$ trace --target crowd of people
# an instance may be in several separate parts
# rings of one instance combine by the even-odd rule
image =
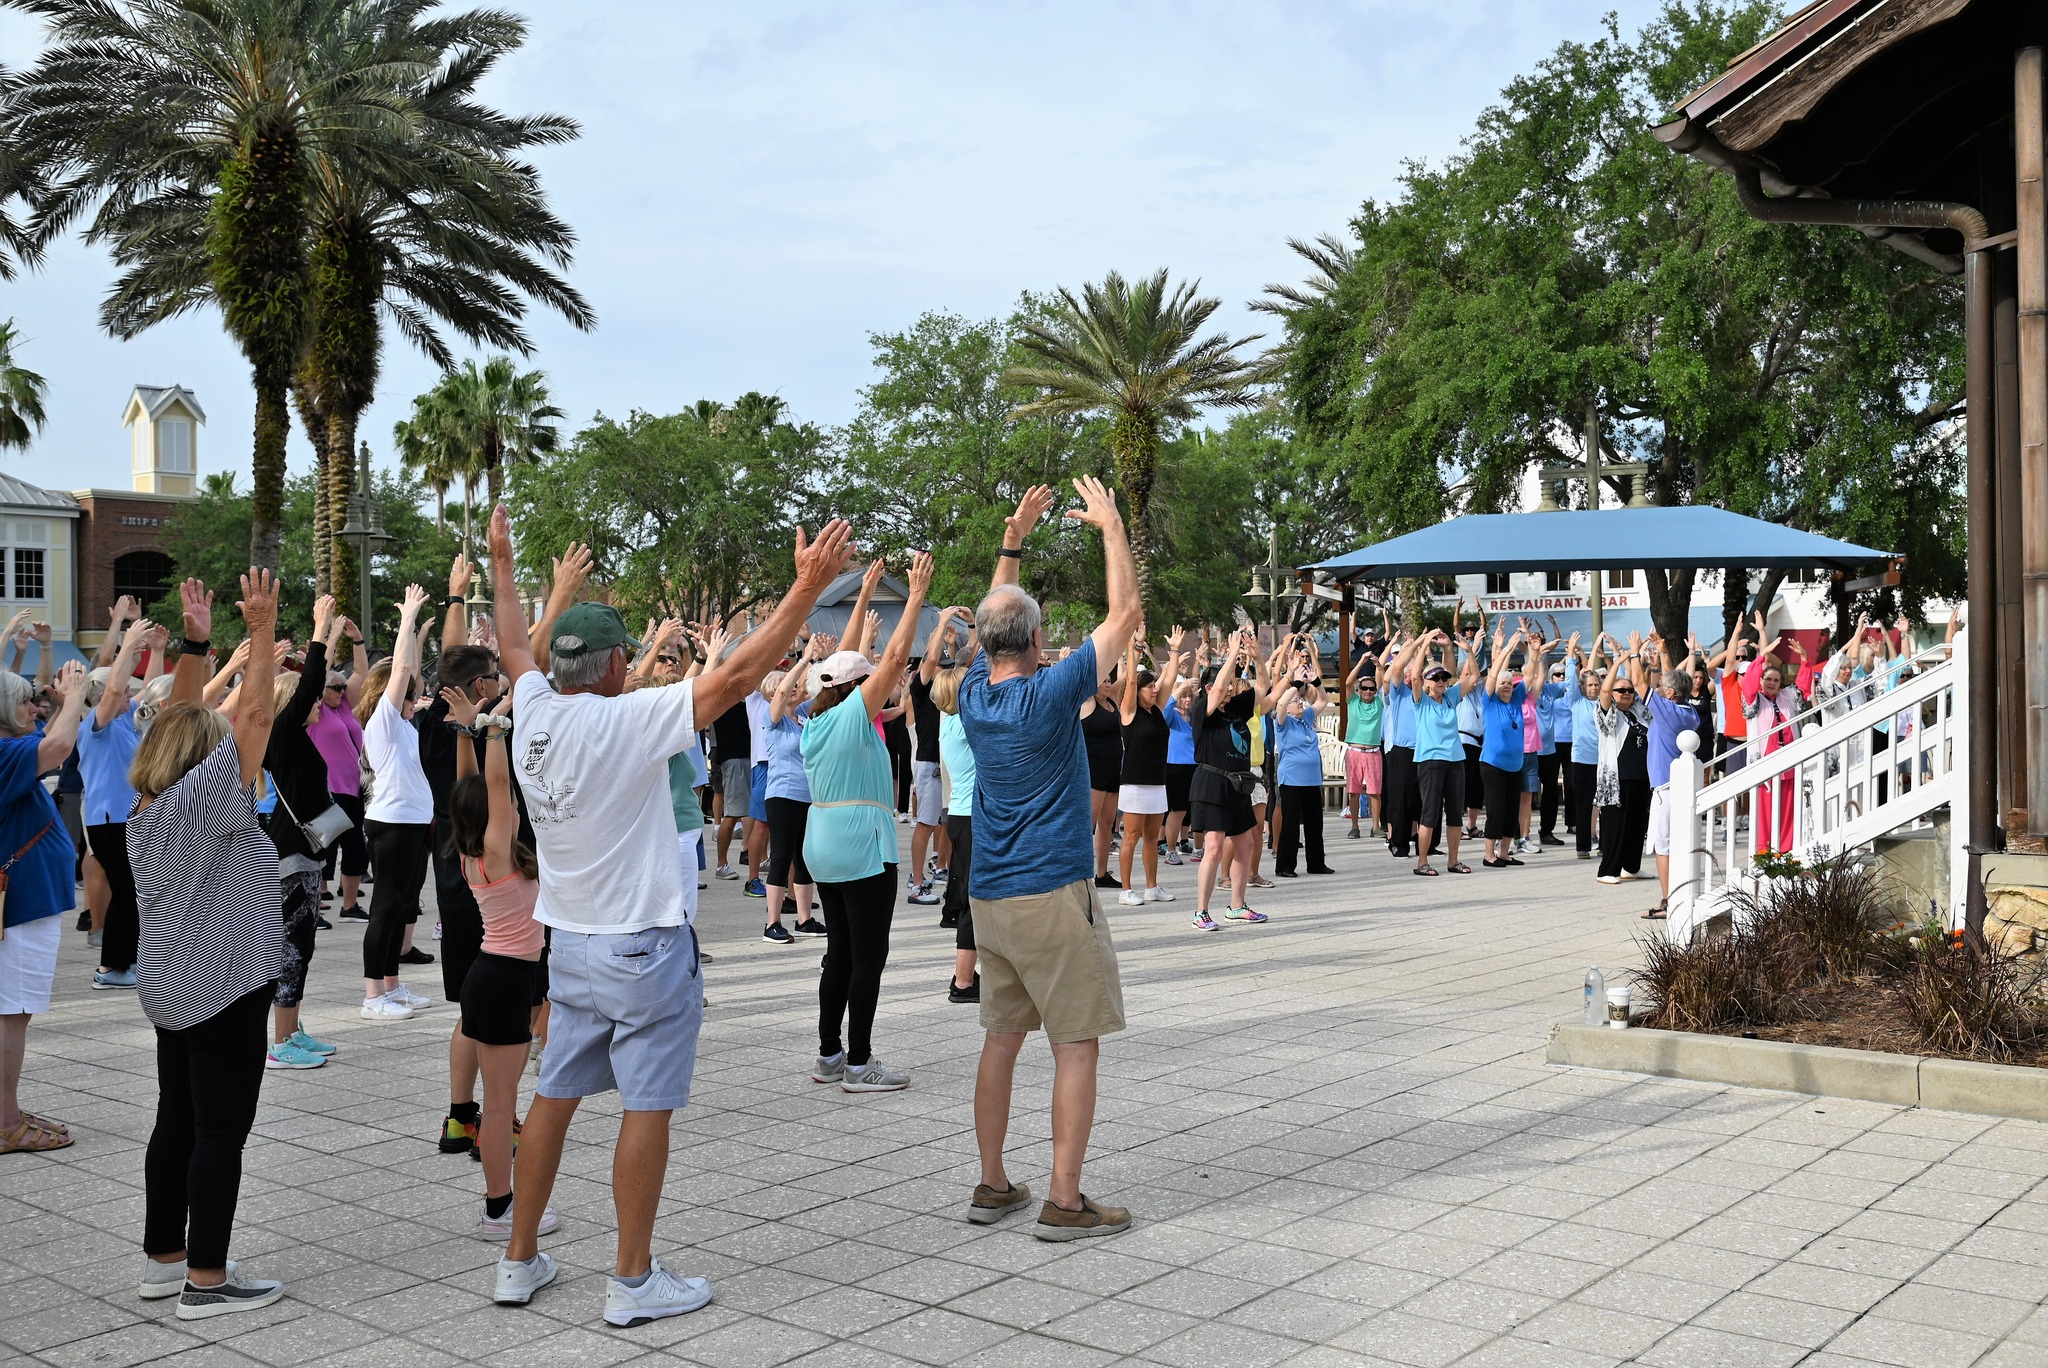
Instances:
[[[1149,645],[1129,542],[1112,492],[1085,478],[1064,517],[1095,529],[1105,552],[1107,612],[1077,646],[1049,647],[1040,606],[1020,584],[1027,537],[1055,505],[1049,487],[1028,490],[1006,523],[989,590],[976,607],[944,607],[919,637],[933,564],[915,554],[893,631],[871,606],[884,564],[871,562],[842,636],[809,629],[816,602],[856,552],[844,521],[796,538],[792,587],[759,622],[651,622],[637,639],[613,606],[580,599],[592,558],[578,545],[559,557],[538,619],[528,626],[504,509],[489,524],[493,613],[470,614],[475,566],[458,557],[436,614],[419,585],[405,591],[389,655],[371,662],[360,627],[320,597],[304,648],[277,637],[278,583],[254,568],[239,583],[240,645],[215,657],[213,592],[193,579],[178,586],[179,645],[129,598],[115,604],[96,665],[54,668],[48,629],[12,624],[42,645],[38,675],[0,672],[0,1154],[70,1146],[69,1127],[18,1106],[29,1020],[48,1009],[68,913],[97,949],[94,990],[133,990],[156,1035],[160,1096],[145,1162],[142,1298],[175,1298],[180,1319],[269,1306],[284,1290],[228,1258],[244,1150],[267,1071],[322,1069],[340,1052],[300,1018],[320,930],[362,922],[362,1021],[392,1024],[449,1001],[449,1104],[436,1143],[480,1162],[479,1235],[502,1243],[494,1299],[524,1305],[557,1276],[539,1241],[561,1221],[548,1201],[580,1100],[620,1095],[613,1188],[619,1248],[602,1315],[622,1327],[696,1310],[712,1298],[708,1281],[671,1271],[652,1251],[674,1110],[688,1104],[704,1003],[697,892],[717,878],[763,899],[763,941],[822,945],[813,1080],[855,1095],[907,1088],[911,1072],[878,1056],[874,1030],[899,893],[955,934],[949,1001],[977,1004],[984,1035],[972,1106],[981,1169],[962,1214],[992,1225],[1033,1201],[1005,1166],[1015,1065],[1028,1033],[1043,1031],[1053,1051],[1052,1168],[1031,1232],[1049,1241],[1117,1234],[1132,1216],[1083,1192],[1101,1039],[1126,1024],[1110,911],[1191,897],[1194,931],[1267,922],[1249,898],[1278,879],[1330,875],[1324,789],[1339,774],[1350,840],[1372,836],[1422,877],[1473,874],[1464,842],[1480,841],[1482,868],[1505,871],[1572,837],[1602,884],[1640,878],[1645,845],[1668,887],[1670,772],[1685,730],[1714,737],[1720,765],[1760,764],[1795,735],[1808,709],[1859,707],[1912,669],[1867,622],[1816,672],[1798,647],[1747,623],[1710,659],[1697,642],[1565,638],[1530,621],[1364,634],[1349,672],[1331,681],[1313,636],[1172,631]],[[1760,846],[1789,818],[1765,779],[1756,796]],[[439,963],[439,995],[405,982],[406,968]],[[1193,888],[1170,890],[1164,873],[1193,861]],[[521,1077],[537,1060],[531,1100],[520,1116]]]

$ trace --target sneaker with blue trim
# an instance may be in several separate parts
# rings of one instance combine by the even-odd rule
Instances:
[[[94,971],[92,986],[93,990],[132,989],[136,987],[136,976],[135,971],[132,967],[125,970]]]
[[[1214,921],[1206,910],[1198,910],[1191,922],[1192,929],[1204,932],[1212,932],[1220,929],[1218,923]]]
[[[325,1056],[330,1056],[336,1053],[338,1047],[310,1036],[303,1028],[298,1028],[285,1042],[310,1053]]]
[[[746,897],[765,898],[765,885],[761,879],[751,879],[745,883],[743,891]]]
[[[761,937],[766,941],[780,945],[790,945],[795,943],[795,938],[779,921],[765,927]]]
[[[1270,919],[1264,914],[1245,906],[1240,908],[1227,908],[1224,914],[1226,920],[1251,924],[1265,923]]]
[[[292,1070],[317,1068],[326,1064],[326,1057],[297,1047],[288,1040],[272,1045],[267,1053],[265,1067],[270,1070]]]

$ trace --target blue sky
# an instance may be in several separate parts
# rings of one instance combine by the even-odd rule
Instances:
[[[1610,8],[1629,31],[1656,12],[1649,0],[1453,0],[1352,3],[731,4],[510,2],[530,17],[532,41],[487,90],[502,109],[565,113],[583,122],[582,140],[539,157],[555,204],[582,238],[572,276],[600,315],[592,335],[538,316],[535,357],[575,428],[597,412],[666,411],[755,389],[781,394],[798,417],[826,425],[847,421],[871,375],[869,333],[901,328],[930,308],[982,317],[1002,313],[1019,292],[1166,266],[1224,300],[1218,325],[1242,335],[1268,322],[1242,306],[1268,282],[1302,275],[1284,240],[1340,228],[1362,199],[1389,195],[1403,162],[1447,155],[1503,84],[1567,38],[1591,39]],[[127,486],[120,408],[133,383],[186,383],[208,409],[201,469],[247,472],[251,400],[244,364],[209,312],[117,344],[96,331],[93,314],[112,273],[104,254],[71,243],[0,295],[27,338],[18,358],[50,381],[50,424],[36,447],[7,461],[9,471],[54,487]],[[361,429],[382,462],[393,423],[435,378],[432,367],[387,332],[383,386]],[[40,29],[20,14],[0,13],[0,54],[26,65]],[[311,460],[294,434],[293,468]]]

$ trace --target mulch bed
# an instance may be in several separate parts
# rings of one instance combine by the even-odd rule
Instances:
[[[1746,1038],[1954,1059],[1971,1059],[1975,1056],[1932,1048],[1910,1023],[1896,977],[1870,974],[1822,985],[1800,994],[1795,1005],[1796,1019],[1761,1027],[1728,1026],[1710,1033]],[[1995,1062],[2048,1067],[2048,1042],[2024,1047]]]

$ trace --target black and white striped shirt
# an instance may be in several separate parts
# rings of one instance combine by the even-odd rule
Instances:
[[[258,823],[251,791],[241,785],[240,758],[231,735],[167,791],[128,818],[126,834],[141,926],[136,968],[138,994],[149,1020],[160,1029],[182,1030],[206,1021],[240,998],[275,981],[282,970],[285,939],[277,848]]]

